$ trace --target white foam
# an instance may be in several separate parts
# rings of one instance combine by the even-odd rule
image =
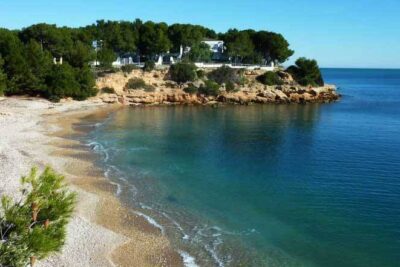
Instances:
[[[183,235],[182,239],[184,240],[188,240],[190,237],[190,236],[186,234],[184,230],[180,224],[169,216],[169,215],[164,212],[162,212],[163,216],[170,220],[181,232]]]
[[[137,211],[134,211],[134,213],[144,218],[152,225],[159,229],[160,229],[161,233],[164,234],[164,228],[158,223],[154,219],[147,215]]]
[[[187,267],[198,267],[200,266],[196,264],[195,260],[196,259],[187,253],[187,252],[180,250],[178,252],[181,256],[183,260],[184,266]]]
[[[142,209],[153,210],[153,208],[149,206],[142,203],[139,203],[139,205]]]
[[[117,196],[119,196],[121,194],[122,190],[121,185],[118,183],[111,181],[109,181],[109,183],[114,185],[117,186],[116,195]]]
[[[109,158],[109,155],[107,151],[101,143],[94,141],[91,142],[86,145],[90,147],[91,147],[93,151],[102,153],[104,156],[104,161],[107,162]]]
[[[219,242],[213,245],[215,246],[213,248],[209,247],[211,246],[205,245],[205,249],[209,252],[211,256],[217,264],[219,267],[223,267],[225,266],[223,262],[219,257],[216,251],[217,246],[220,244]]]

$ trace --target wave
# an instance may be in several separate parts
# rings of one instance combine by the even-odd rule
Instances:
[[[92,141],[87,144],[86,145],[90,147],[93,151],[103,154],[104,158],[103,160],[106,162],[109,160],[109,155],[107,151],[101,143],[94,141]]]
[[[178,250],[178,252],[181,256],[183,260],[183,262],[185,267],[197,267],[200,266],[196,264],[195,259],[195,258],[191,256],[191,255],[184,251],[180,250]]]
[[[156,220],[149,216],[141,212],[137,211],[134,211],[132,212],[144,218],[152,225],[159,229],[160,229],[161,233],[164,235],[165,232],[164,227],[159,224]]]
[[[183,228],[177,221],[173,219],[168,215],[164,212],[162,212],[162,215],[172,222],[176,227],[182,234],[183,235],[182,239],[185,240],[189,240],[190,236],[187,234],[185,232]]]
[[[222,235],[235,235],[246,234],[244,233],[236,233],[224,231],[218,226],[214,226],[210,227],[206,225],[202,227],[194,226],[191,231],[187,232],[178,221],[173,218],[163,210],[159,209],[155,209],[142,203],[139,203],[139,207],[144,210],[149,210],[167,219],[182,236],[182,241],[194,244],[203,248],[210,256],[217,266],[221,267],[225,266],[224,260],[220,256],[218,252],[220,246],[223,242]],[[134,198],[137,193],[137,188],[130,182],[125,173],[116,166],[109,163],[112,156],[120,150],[112,147],[106,148],[104,144],[94,139],[90,139],[86,145],[89,147],[96,153],[100,154],[102,157],[104,172],[105,177],[109,178],[111,184],[116,185],[117,188],[115,194],[119,197],[122,193],[124,188],[128,188]],[[150,224],[160,230],[161,234],[165,236],[165,228],[154,218],[140,211],[131,211],[135,214],[142,217]],[[195,258],[188,253],[182,250],[178,250],[178,252],[182,258],[185,266],[190,267],[197,267]],[[138,147],[134,148],[129,148],[129,150],[134,151],[146,150],[146,147]],[[99,127],[105,123],[102,123],[95,126]],[[230,258],[226,254],[225,257]]]

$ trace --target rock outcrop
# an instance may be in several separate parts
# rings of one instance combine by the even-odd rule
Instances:
[[[333,85],[326,85],[322,87],[306,87],[296,84],[290,74],[283,72],[279,72],[280,77],[284,80],[284,85],[266,86],[256,81],[255,77],[259,74],[256,70],[249,73],[245,72],[246,83],[236,92],[225,92],[223,85],[220,95],[215,97],[198,94],[191,94],[185,93],[182,89],[185,85],[180,86],[167,79],[167,70],[148,72],[144,72],[140,70],[135,70],[129,74],[117,73],[108,75],[97,80],[97,88],[109,87],[114,89],[115,93],[111,94],[101,94],[97,97],[106,103],[119,103],[125,105],[175,105],[179,104],[194,105],[204,105],[208,104],[213,105],[220,103],[240,104],[245,105],[255,103],[263,104],[270,103],[298,103],[302,104],[307,103],[324,103],[338,100],[340,96]],[[140,78],[157,89],[153,92],[147,92],[144,90],[126,90],[125,85],[130,78]],[[199,86],[202,82],[197,81]]]

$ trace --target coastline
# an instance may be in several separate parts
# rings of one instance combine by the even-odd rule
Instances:
[[[240,105],[263,104],[296,104],[319,103],[328,103],[338,101],[341,97],[335,85],[326,84],[323,86],[302,86],[295,82],[292,76],[284,71],[279,73],[285,77],[282,85],[265,85],[256,80],[264,71],[246,71],[243,77],[246,82],[234,91],[227,91],[224,85],[221,87],[222,91],[217,95],[206,95],[198,93],[193,94],[185,92],[184,88],[192,85],[200,88],[205,82],[201,80],[184,84],[178,84],[170,79],[168,71],[164,70],[154,70],[149,72],[145,72],[141,70],[134,70],[129,73],[118,72],[97,78],[96,83],[96,87],[100,89],[100,93],[96,97],[103,102],[112,104],[119,103],[123,105],[130,106],[187,105],[218,105],[231,104]],[[131,79],[141,81],[147,85],[153,86],[154,90],[147,91],[142,88],[131,89],[127,89],[127,85]],[[105,92],[103,88],[109,89]]]
[[[163,235],[159,229],[149,223],[144,217],[134,213],[119,200],[115,193],[117,189],[115,184],[106,178],[102,170],[95,165],[96,155],[74,138],[85,133],[77,131],[74,125],[92,115],[102,118],[117,107],[93,101],[73,102],[54,104],[45,100],[32,98],[2,98],[0,102],[0,129],[2,133],[2,139],[0,143],[0,159],[1,163],[0,174],[3,178],[0,182],[0,195],[5,194],[18,197],[19,178],[27,173],[31,167],[37,165],[40,169],[49,164],[58,172],[65,175],[71,190],[78,192],[78,202],[75,213],[67,229],[67,241],[61,252],[37,264],[37,266],[172,266],[183,266],[184,263],[181,254],[173,249],[168,239]]]

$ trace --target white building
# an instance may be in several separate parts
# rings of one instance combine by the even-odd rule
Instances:
[[[210,39],[203,39],[202,42],[203,43],[207,44],[210,48],[210,50],[214,53],[223,53],[224,51],[224,41],[220,40]]]

